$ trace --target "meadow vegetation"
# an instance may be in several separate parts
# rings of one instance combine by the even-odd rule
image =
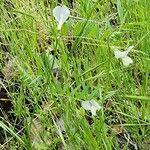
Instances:
[[[17,149],[22,150],[64,150],[114,150],[112,149],[146,150],[150,150],[150,8],[150,0],[145,0],[63,0],[61,3],[69,8],[71,14],[58,31],[56,19],[53,14],[53,11],[56,6],[60,5],[60,1],[54,0],[1,0],[0,3],[0,150],[13,150]],[[97,111],[90,111],[87,107],[86,100],[90,105],[93,101],[91,108]],[[126,52],[130,48],[130,52],[122,56],[122,52]]]

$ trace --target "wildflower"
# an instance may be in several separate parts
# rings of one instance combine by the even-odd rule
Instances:
[[[124,66],[126,66],[126,67],[133,63],[133,60],[128,56],[127,56],[130,51],[134,48],[134,46],[130,46],[127,50],[122,52],[123,51],[116,50],[115,49],[114,54],[117,59],[121,58]]]
[[[58,30],[61,30],[61,28],[64,23],[68,18],[70,14],[70,12],[68,8],[69,7],[63,6],[56,6],[53,11],[53,14],[57,22],[58,28]]]
[[[91,111],[92,115],[92,116],[96,116],[96,111],[100,109],[101,107],[100,106],[96,101],[92,100],[90,101],[82,101],[81,106],[86,110],[87,110]]]

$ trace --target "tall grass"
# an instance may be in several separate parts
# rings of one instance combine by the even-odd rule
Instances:
[[[145,150],[149,149],[150,125],[150,52],[150,36],[149,32],[150,28],[150,20],[149,16],[150,12],[150,2],[147,0],[126,0],[106,1],[104,0],[95,2],[91,0],[76,0],[72,9],[70,3],[65,0],[62,3],[70,8],[71,16],[63,26],[61,31],[57,31],[57,26],[52,13],[53,8],[57,5],[57,1],[52,1],[44,0],[38,1],[13,0],[9,1],[0,1],[0,58],[1,62],[0,67],[1,71],[4,75],[4,79],[1,79],[1,87],[6,87],[9,98],[13,105],[12,110],[7,115],[14,115],[18,120],[22,120],[21,129],[16,128],[16,123],[3,116],[0,126],[4,133],[5,142],[1,145],[1,149],[31,149],[56,149],[60,148],[67,149],[87,149],[91,150],[108,149],[129,149],[133,147]],[[115,59],[112,47],[116,47],[120,50],[125,50],[131,45],[135,45],[134,51],[130,55],[133,59],[134,63],[128,67],[124,67],[120,60]],[[101,106],[101,110],[97,112],[97,116],[93,119],[90,113],[86,112],[81,106],[81,101],[95,99]],[[60,118],[64,119],[65,133],[59,132],[59,127],[56,120]],[[53,60],[48,59],[53,54]],[[20,129],[24,131],[19,135]],[[55,64],[59,67],[54,69]],[[8,66],[8,59],[11,65]],[[4,45],[7,50],[4,51]]]

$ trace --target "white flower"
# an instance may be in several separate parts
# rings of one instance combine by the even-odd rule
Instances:
[[[127,67],[128,66],[133,63],[133,60],[128,56],[127,56],[130,51],[134,48],[134,46],[130,46],[127,50],[122,52],[123,51],[115,50],[114,53],[115,56],[118,60],[119,58],[122,59],[123,65]]]
[[[58,30],[61,30],[61,28],[64,23],[68,18],[70,14],[70,12],[68,8],[69,7],[63,6],[56,6],[53,11],[53,14],[58,24]]]
[[[96,111],[100,109],[101,107],[100,106],[96,101],[92,100],[90,101],[82,101],[81,106],[86,110],[87,110],[91,111],[92,115],[92,116],[96,116]]]

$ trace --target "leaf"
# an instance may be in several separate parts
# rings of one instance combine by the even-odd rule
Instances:
[[[8,132],[17,138],[20,142],[24,144],[24,143],[20,137],[15,133],[14,132],[14,131],[7,126],[1,121],[0,122],[0,127],[4,129],[4,130]]]
[[[139,96],[129,95],[124,96],[127,98],[130,98],[134,100],[138,100],[150,102],[150,97],[146,96]]]
[[[117,91],[109,91],[105,97],[105,99],[111,98],[116,92]]]

